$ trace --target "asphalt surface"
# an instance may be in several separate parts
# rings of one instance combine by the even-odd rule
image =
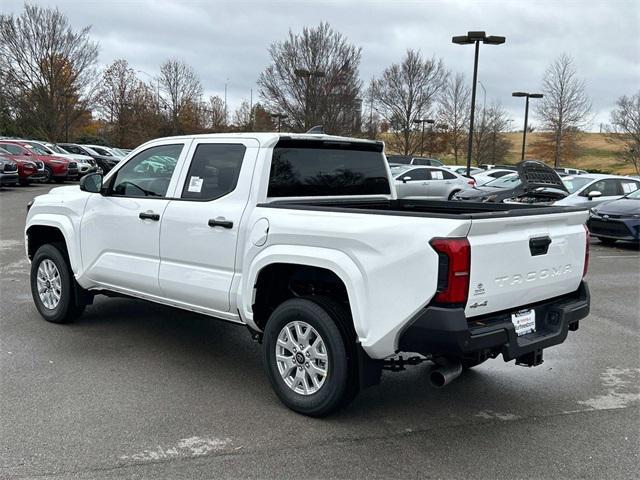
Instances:
[[[464,374],[445,389],[435,390],[427,382],[429,367],[426,363],[401,373],[385,373],[381,385],[364,391],[345,411],[325,419],[310,419],[291,412],[277,401],[261,368],[260,348],[242,327],[140,301],[99,297],[75,325],[53,325],[42,320],[33,305],[28,284],[29,264],[24,255],[23,233],[26,202],[36,195],[47,191],[52,186],[0,189],[0,478],[105,479],[139,478],[168,479],[224,478],[602,478],[637,478],[640,462],[640,250],[631,246],[605,247],[593,240],[589,278],[592,297],[592,313],[563,345],[546,350],[544,365],[528,369],[496,359]]]

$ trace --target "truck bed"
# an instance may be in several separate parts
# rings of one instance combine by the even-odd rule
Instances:
[[[390,215],[460,219],[479,219],[513,217],[582,211],[588,209],[584,207],[572,207],[523,204],[513,204],[449,201],[445,200],[367,199],[329,199],[325,200],[315,199],[280,200],[259,204],[259,207],[281,208],[303,210],[328,211]]]

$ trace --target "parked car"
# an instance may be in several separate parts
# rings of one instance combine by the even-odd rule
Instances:
[[[467,168],[466,166],[460,165],[444,165],[444,167],[460,175],[466,176]],[[470,172],[470,173],[472,177],[477,174],[485,172],[484,171],[484,170],[476,167],[471,167]]]
[[[640,188],[626,195],[620,199],[606,202],[591,208],[588,224],[589,229],[592,235],[596,237],[604,244],[612,244],[619,240],[624,241],[640,242]]]
[[[40,148],[36,148],[22,141],[14,140],[1,140],[0,147],[15,155],[27,156],[44,163],[44,182],[52,180],[58,183],[64,182],[68,177],[77,178],[77,163],[61,157],[50,155]]]
[[[583,175],[564,177],[563,181],[570,194],[563,199],[556,202],[556,205],[563,205],[568,206],[581,205],[587,207],[591,207],[610,200],[616,200],[640,188],[640,180],[630,177],[613,175],[593,174],[583,174]]]
[[[111,155],[105,156],[100,154],[91,148],[81,145],[69,143],[60,143],[57,145],[66,151],[76,154],[87,155],[93,158],[99,168],[106,174],[118,163],[120,157],[115,157]]]
[[[567,196],[569,192],[559,176],[555,171],[540,161],[523,161],[518,166],[518,172],[513,172],[491,181],[481,186],[477,186],[471,189],[462,191],[453,196],[453,200],[499,203],[507,201],[516,203],[541,204],[550,204]]]
[[[98,166],[91,156],[82,154],[76,154],[65,151],[64,149],[55,144],[47,142],[38,142],[52,152],[53,155],[61,156],[77,162],[78,168],[78,175],[81,177],[90,173],[94,173],[98,172]]]
[[[92,145],[86,144],[81,146],[87,147],[91,149],[97,153],[102,156],[108,157],[112,157],[118,161],[122,159],[125,156],[119,154],[115,151],[109,147],[96,145]]]
[[[18,166],[16,162],[4,156],[0,156],[0,186],[10,186],[17,185],[19,181]]]
[[[513,174],[515,170],[509,169],[495,168],[497,169],[484,170],[472,175],[476,182],[476,186],[482,186],[495,179],[500,178],[506,175]]]
[[[439,160],[425,157],[421,157],[400,155],[388,155],[387,160],[390,165],[414,165],[431,166],[442,167],[445,165]]]
[[[588,172],[584,170],[573,168],[557,167],[553,169],[560,174],[571,175],[577,175],[588,174]]]
[[[429,375],[435,385],[444,386],[466,369],[498,356],[529,366],[542,364],[543,349],[563,342],[589,312],[589,292],[584,280],[588,259],[587,209],[397,199],[381,142],[314,134],[241,133],[233,135],[192,135],[153,140],[139,147],[107,175],[90,174],[76,186],[61,187],[36,197],[29,207],[25,229],[26,252],[31,262],[31,291],[36,308],[45,320],[56,323],[72,322],[98,294],[127,295],[244,325],[261,345],[266,374],[278,397],[293,411],[320,417],[348,404],[362,388],[379,382],[383,366],[399,368],[407,364],[398,352],[416,352],[415,360],[433,359],[437,366]],[[145,168],[145,163],[158,155],[176,160],[172,170]]]
[[[398,198],[416,198],[440,200],[450,200],[457,193],[463,190],[470,188],[475,184],[474,180],[459,174],[453,172],[446,168],[416,166],[408,165],[390,166],[391,173],[394,179]]]
[[[0,158],[16,162],[18,169],[19,183],[23,186],[35,181],[41,181],[45,179],[44,170],[44,163],[33,159],[31,157],[11,154],[10,152],[0,147]]]
[[[517,171],[517,166],[513,165],[499,164],[483,164],[478,166],[478,168],[485,170],[500,169],[504,169],[513,171]]]

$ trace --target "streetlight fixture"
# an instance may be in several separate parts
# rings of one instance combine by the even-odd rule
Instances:
[[[484,31],[470,31],[465,35],[452,37],[452,42],[460,45],[475,44],[475,53],[472,92],[470,119],[467,159],[467,175],[470,176],[473,138],[473,131],[475,110],[475,106],[477,79],[478,62],[479,54],[479,46],[481,42],[485,44],[493,45],[497,45],[505,43],[505,36],[487,36]]]
[[[424,129],[425,123],[431,124],[435,124],[435,120],[431,119],[423,119],[419,118],[421,119],[414,119],[413,122],[417,124],[422,124],[421,133],[420,155],[423,156],[424,134]]]
[[[278,132],[281,132],[281,121],[289,117],[285,114],[281,113],[273,113],[269,115],[273,118],[277,118],[278,120],[277,126],[278,130]]]
[[[294,69],[294,75],[299,78],[305,79],[305,130],[309,129],[310,122],[309,115],[309,104],[310,84],[312,78],[320,78],[325,76],[325,72],[318,70],[311,70],[300,68],[296,68],[298,69]]]
[[[529,98],[543,98],[543,94],[535,93],[521,92],[513,92],[512,95],[514,97],[526,97],[524,122],[523,135],[522,148],[521,157],[521,161],[524,161],[525,155],[526,136],[527,132],[528,124]]]

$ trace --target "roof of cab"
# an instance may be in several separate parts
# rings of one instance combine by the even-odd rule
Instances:
[[[280,132],[243,132],[241,133],[215,133],[186,135],[160,138],[149,141],[173,139],[188,140],[226,138],[249,139],[254,139],[258,141],[261,147],[272,147],[281,139],[320,140],[342,142],[353,142],[375,144],[384,144],[380,141],[349,137],[321,134],[296,133]]]

